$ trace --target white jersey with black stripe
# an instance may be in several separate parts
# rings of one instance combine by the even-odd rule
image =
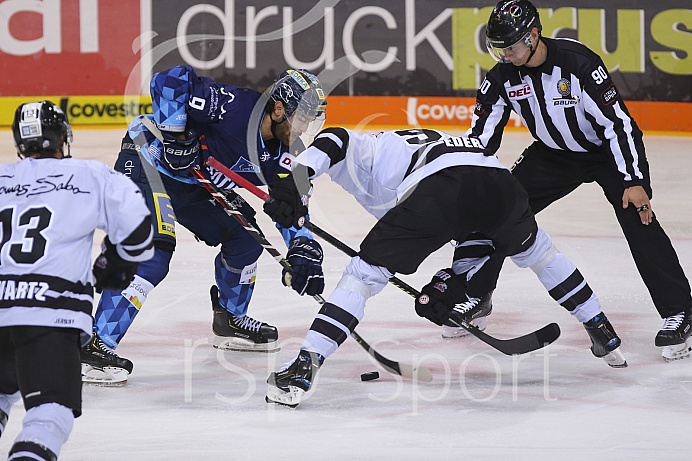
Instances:
[[[441,131],[429,129],[405,129],[382,132],[378,134],[362,134],[342,128],[330,128],[323,131],[316,137],[311,146],[298,156],[296,163],[310,167],[317,176],[326,173],[354,197],[370,213],[378,219],[413,191],[415,185],[425,178],[443,169],[462,165],[498,168],[504,168],[495,155],[485,155],[486,151],[477,139],[451,136]]]
[[[2,234],[0,242],[0,326],[25,325],[78,328],[91,335],[93,296],[91,261],[94,232],[97,228],[105,231],[113,243],[118,244],[130,236],[150,213],[137,186],[124,175],[99,162],[73,159],[27,158],[15,163],[0,165],[0,223]],[[136,242],[137,247],[147,242]]]
[[[624,181],[636,186],[643,178],[641,167],[646,161],[642,133],[630,115],[601,58],[582,44],[574,40],[541,38],[547,47],[546,61],[540,66],[532,68],[505,63],[498,63],[488,72],[477,93],[477,100],[471,127],[466,134],[477,138],[492,152],[496,152],[500,145],[504,128],[512,111],[517,113],[534,138],[555,151],[586,152],[600,151],[604,148],[611,154]]]

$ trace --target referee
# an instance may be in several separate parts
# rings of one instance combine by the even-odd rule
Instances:
[[[574,190],[583,183],[594,182],[599,184],[613,209],[627,241],[638,270],[664,323],[655,340],[655,345],[662,348],[663,358],[668,361],[688,357],[692,348],[692,301],[689,284],[670,241],[652,210],[650,176],[641,132],[626,106],[599,56],[579,42],[568,39],[553,39],[542,37],[538,10],[527,0],[503,0],[496,5],[488,22],[486,34],[488,51],[498,62],[487,74],[477,93],[476,109],[468,135],[479,138],[492,154],[499,148],[504,128],[512,110],[518,114],[535,139],[512,166],[513,173],[527,191],[532,211],[536,213]]]

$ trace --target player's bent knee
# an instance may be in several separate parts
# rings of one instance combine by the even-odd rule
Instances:
[[[162,248],[156,245],[154,255],[150,260],[139,263],[137,275],[151,284],[151,285],[156,286],[164,279],[169,271],[169,266],[173,251],[167,248]]]
[[[526,251],[510,256],[513,262],[520,268],[531,268],[535,273],[539,273],[554,259],[556,255],[560,253],[552,243],[550,236],[539,227],[537,233],[535,241]]]
[[[344,273],[341,280],[348,279],[343,283],[355,284],[357,280],[368,290],[365,292],[370,294],[363,297],[366,299],[377,294],[386,286],[388,280],[394,275],[384,267],[374,266],[364,261],[360,257],[356,256],[351,260]]]

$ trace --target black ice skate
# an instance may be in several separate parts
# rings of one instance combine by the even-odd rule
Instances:
[[[82,382],[87,383],[106,385],[119,385],[125,383],[133,369],[133,363],[129,360],[119,356],[103,342],[102,342],[94,330],[91,341],[85,346],[80,349],[81,362]]]
[[[268,389],[265,399],[266,402],[288,406],[293,408],[299,404],[304,394],[309,391],[317,372],[325,360],[323,356],[315,352],[309,352],[302,349],[297,358],[285,365],[281,370],[271,373],[267,381],[268,385]]]
[[[459,316],[472,325],[478,327],[482,332],[487,326],[487,317],[492,313],[492,291],[481,298],[470,298],[467,302],[455,305],[455,311],[462,315]],[[470,333],[464,328],[444,325],[442,331],[442,337],[448,339],[457,338],[466,336]]]
[[[669,361],[678,360],[690,357],[692,350],[692,314],[683,312],[666,318],[663,326],[656,336],[655,341],[655,345],[662,348],[662,355],[665,361]]]
[[[236,351],[275,352],[279,350],[278,343],[278,330],[273,326],[256,320],[248,316],[238,317],[232,314],[220,305],[218,287],[214,285],[210,290],[212,306],[214,313],[212,328],[214,335],[213,346],[218,349]]]
[[[590,337],[592,343],[591,350],[594,356],[601,358],[610,366],[616,368],[622,368],[627,367],[627,363],[623,355],[619,349],[621,342],[614,329],[605,315],[602,312],[583,324]]]
[[[16,460],[32,460],[53,461],[57,461],[57,455],[52,451],[43,445],[39,443],[28,441],[16,441],[13,445],[9,453],[9,459]]]

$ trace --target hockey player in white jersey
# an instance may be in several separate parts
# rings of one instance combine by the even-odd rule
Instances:
[[[150,213],[136,185],[123,175],[100,163],[69,158],[69,145],[73,136],[67,118],[58,106],[48,101],[21,104],[15,114],[12,130],[21,161],[0,166],[0,218],[2,236],[0,242],[0,435],[5,427],[11,406],[22,397],[26,411],[21,432],[17,436],[9,454],[9,460],[56,460],[72,429],[74,418],[81,415],[80,346],[88,342],[91,337],[94,290],[122,289],[128,285],[136,270],[138,261],[149,259],[153,253]],[[91,256],[95,228],[106,231],[101,253],[91,269]]]
[[[361,244],[359,255],[352,259],[337,286],[314,319],[297,358],[269,376],[266,401],[295,407],[309,387],[323,361],[341,345],[363,317],[366,300],[380,292],[395,273],[413,274],[425,258],[451,240],[463,243],[476,232],[483,232],[489,239],[494,251],[511,258],[519,267],[532,269],[552,297],[584,325],[592,341],[592,353],[614,367],[623,367],[627,365],[619,349],[621,341],[602,311],[599,301],[575,266],[553,246],[550,237],[538,227],[528,205],[527,194],[511,174],[494,155],[486,155],[477,139],[450,136],[442,132],[428,129],[406,129],[384,132],[375,135],[361,134],[342,128],[329,128],[321,132],[310,147],[298,156],[292,175],[297,178],[303,175],[314,177],[326,173],[354,197],[369,212],[379,219]],[[468,322],[479,314],[479,305],[469,302],[477,293],[466,293],[467,280],[481,279],[479,293],[484,294],[494,289],[495,277],[489,277],[483,285],[485,256],[455,262],[452,267],[438,271],[414,303],[417,314],[439,325],[450,324],[449,317]],[[292,209],[302,212],[298,199],[282,201],[281,207],[271,203],[265,204],[265,211],[274,219],[285,219]]]

